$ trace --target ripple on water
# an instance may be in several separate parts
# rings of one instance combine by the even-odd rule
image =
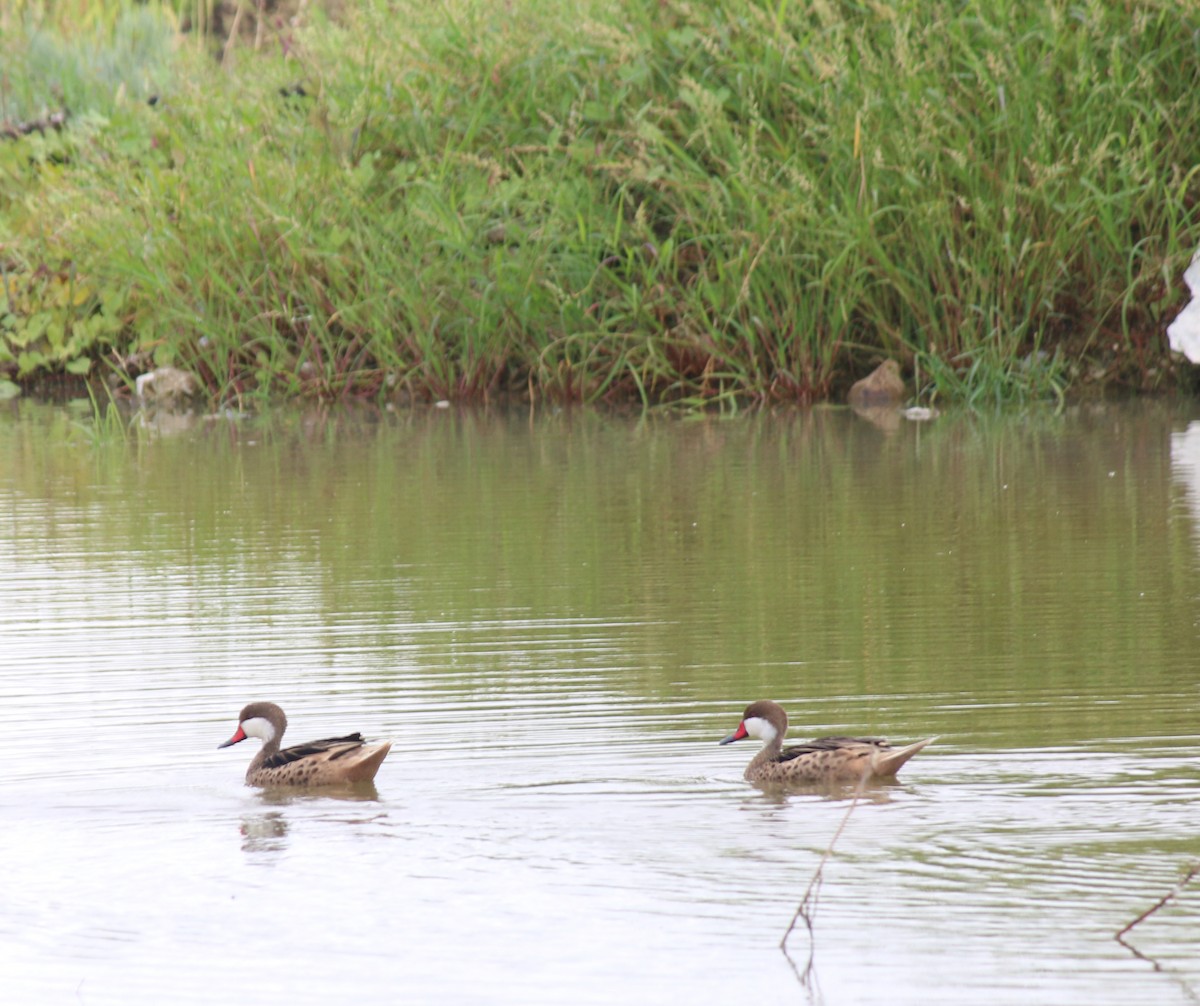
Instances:
[[[1111,935],[1172,887],[1199,852],[1194,810],[1200,800],[1189,637],[1181,670],[1131,678],[1126,665],[1145,648],[1144,619],[1170,627],[1195,605],[1188,564],[1152,554],[1150,477],[1126,484],[1135,506],[1099,521],[1143,567],[1115,570],[1091,604],[1167,570],[1187,599],[1107,635],[1108,674],[1076,672],[1083,638],[1049,619],[1062,563],[1018,552],[1026,535],[1044,552],[1073,530],[1077,507],[1039,507],[1059,471],[1025,456],[1015,470],[1042,474],[1013,513],[1042,516],[991,543],[969,516],[997,505],[991,488],[967,506],[961,486],[989,482],[998,458],[990,443],[977,470],[963,441],[927,465],[899,439],[860,441],[849,484],[906,456],[924,476],[825,505],[838,480],[804,468],[837,446],[775,444],[759,469],[739,447],[732,479],[718,457],[731,427],[708,431],[695,485],[636,505],[652,487],[639,468],[625,511],[607,512],[601,544],[560,564],[545,543],[559,520],[573,529],[555,547],[573,549],[593,533],[575,509],[618,488],[633,451],[594,485],[572,485],[569,466],[503,528],[438,530],[436,504],[394,514],[386,506],[409,482],[386,480],[402,457],[417,500],[488,497],[472,478],[445,490],[440,474],[456,455],[439,440],[425,469],[404,437],[365,460],[343,444],[316,478],[265,476],[236,450],[191,456],[187,443],[132,455],[117,482],[83,502],[47,490],[43,499],[2,490],[0,570],[0,738],[7,764],[0,800],[0,857],[8,869],[0,931],[4,1001],[112,1003],[286,1000],[299,1004],[356,998],[538,1003],[693,1002],[807,998],[776,945],[843,820],[816,903],[813,1001],[840,1003],[1195,1002],[1194,891],[1138,927],[1135,944],[1167,969],[1162,973],[1116,944]],[[905,739],[942,734],[892,785],[853,807],[833,793],[763,793],[740,780],[751,751],[717,747],[747,700],[771,696],[790,706],[796,737],[863,729]],[[217,751],[247,700],[281,701],[295,741],[356,730],[394,741],[373,795],[265,794],[242,786],[250,745]],[[212,504],[176,513],[140,479],[175,450],[187,456]],[[929,479],[954,508],[974,557],[996,547],[991,564],[952,566],[945,517],[923,538],[916,516],[936,510],[914,496]],[[926,667],[960,637],[972,666]],[[679,440],[654,458],[681,482]],[[715,510],[694,514],[710,477],[721,485]],[[1028,656],[1053,663],[1041,677],[1020,673]],[[935,588],[966,583],[964,605]],[[843,516],[868,510],[864,536]],[[272,506],[238,510],[258,490]],[[339,466],[357,462],[364,493]],[[895,572],[882,547],[899,534],[897,551]],[[807,931],[788,944],[803,960]],[[852,538],[871,551],[842,552]]]

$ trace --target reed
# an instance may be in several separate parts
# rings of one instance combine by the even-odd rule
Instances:
[[[81,31],[61,4],[8,4],[2,17],[0,119],[9,123],[61,105],[72,114],[64,130],[0,144],[0,209],[7,288],[0,323],[0,365],[17,376],[63,367],[128,376],[158,362],[196,371],[214,398],[355,395],[476,400],[508,395],[736,409],[758,401],[809,401],[837,394],[884,356],[903,362],[916,397],[993,403],[1057,397],[1095,383],[1152,389],[1174,386],[1162,330],[1186,297],[1178,277],[1198,239],[1200,119],[1190,67],[1200,58],[1200,10],[1169,4],[902,1],[885,7],[833,0],[804,5],[740,0],[716,6],[685,2],[423,3],[369,1],[258,20],[215,60],[211,41],[176,35],[179,24],[212,21],[213,11],[102,3]],[[71,297],[49,280],[71,262]]]

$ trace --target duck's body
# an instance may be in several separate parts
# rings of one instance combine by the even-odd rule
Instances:
[[[255,702],[246,706],[239,715],[239,725],[233,736],[219,747],[224,748],[254,736],[264,741],[262,747],[252,760],[246,774],[246,784],[256,786],[319,786],[372,781],[390,749],[390,742],[367,744],[359,733],[309,742],[284,749],[279,746],[288,722],[283,710],[272,702]]]
[[[744,778],[749,782],[811,784],[842,781],[867,781],[894,777],[906,762],[936,738],[929,738],[895,750],[883,738],[828,737],[784,749],[783,742],[788,726],[787,714],[778,703],[764,700],[748,705],[737,729],[718,743],[726,744],[749,737],[763,740],[763,746],[746,768]]]

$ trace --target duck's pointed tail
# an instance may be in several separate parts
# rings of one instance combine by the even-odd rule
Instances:
[[[871,771],[874,776],[887,777],[896,775],[905,763],[928,745],[939,738],[930,737],[896,750],[876,752],[872,758]]]
[[[382,762],[390,750],[391,742],[385,742],[375,745],[364,745],[361,754],[352,766],[347,770],[345,778],[351,782],[367,782],[373,780]]]

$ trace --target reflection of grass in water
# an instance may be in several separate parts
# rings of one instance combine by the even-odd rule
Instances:
[[[334,22],[317,10],[234,49],[222,70],[203,44],[172,47],[171,21],[152,6],[91,5],[80,32],[58,4],[38,27],[4,32],[7,115],[36,114],[58,87],[73,115],[55,162],[29,171],[26,152],[0,151],[6,176],[0,218],[17,238],[10,252],[30,269],[66,258],[122,320],[116,339],[125,359],[139,352],[195,371],[213,396],[384,394],[478,399],[513,391],[564,400],[613,398],[737,407],[746,399],[802,400],[835,392],[882,353],[919,365],[923,393],[977,402],[1052,397],[1094,369],[1144,382],[1157,380],[1147,347],[1180,294],[1168,285],[1194,245],[1190,208],[1200,196],[1200,176],[1184,172],[1200,139],[1200,113],[1185,73],[1195,13],[1108,4],[1081,16],[1063,2],[978,10],[944,3],[902,3],[886,17],[847,5],[533,3],[517,16],[496,0],[456,0],[448,4],[348,4]],[[211,5],[183,6],[193,25],[207,24]]]
[[[1119,408],[945,416],[936,423],[887,438],[843,411],[822,410],[738,421],[648,419],[636,424],[595,411],[562,411],[531,423],[526,413],[350,410],[268,412],[242,421],[199,424],[188,449],[155,450],[151,457],[155,477],[137,488],[142,505],[158,507],[182,543],[184,527],[210,541],[235,541],[245,526],[301,529],[323,544],[300,552],[322,568],[331,613],[360,574],[388,593],[397,554],[412,564],[418,590],[379,603],[379,631],[389,632],[386,611],[400,603],[418,620],[440,621],[449,584],[458,599],[482,589],[503,609],[628,620],[620,642],[634,654],[626,686],[650,694],[684,675],[697,695],[761,693],[803,702],[797,728],[814,735],[856,727],[884,734],[927,728],[971,745],[1039,748],[1082,739],[1188,735],[1185,705],[1178,699],[1195,680],[1190,671],[1196,552],[1164,442],[1184,403],[1154,402]],[[2,435],[0,467],[21,474],[19,440]],[[216,504],[215,485],[240,485],[238,517]],[[273,463],[246,471],[245,440],[258,440]],[[1164,585],[1145,600],[1157,614],[1149,619],[1129,595],[1144,584]],[[504,674],[502,655],[482,654],[478,666]],[[269,583],[271,566],[256,552],[245,559]],[[140,523],[136,507],[117,508],[110,520]],[[15,476],[32,493],[42,489],[29,473]],[[342,498],[324,487],[358,486]]]

